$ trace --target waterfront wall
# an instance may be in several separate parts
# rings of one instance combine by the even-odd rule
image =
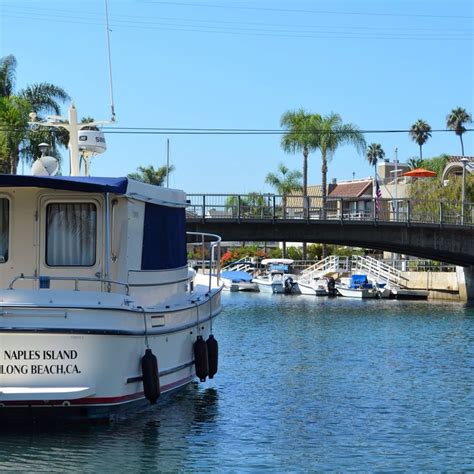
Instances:
[[[428,271],[424,272],[403,272],[403,274],[407,279],[408,277],[407,288],[425,290],[429,291],[429,298],[432,299],[453,300],[457,301],[461,300],[460,287],[458,272],[433,272]]]

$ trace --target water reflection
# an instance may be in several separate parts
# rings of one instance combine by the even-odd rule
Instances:
[[[109,425],[0,433],[0,470],[97,472],[118,470],[147,472],[204,471],[305,471],[309,470],[416,471],[437,470],[462,471],[474,469],[474,413],[472,409],[474,388],[474,307],[455,303],[336,299],[271,295],[250,295],[230,293],[224,296],[225,310],[215,323],[214,331],[219,341],[220,360],[217,378],[204,384],[194,384],[166,399],[160,400],[159,405],[129,419]]]
[[[218,413],[218,391],[214,388],[205,388],[194,383],[176,393],[165,397],[155,407],[151,407],[124,420],[102,425],[28,426],[4,427],[0,430],[0,465],[2,470],[19,469],[35,471],[50,470],[69,470],[73,467],[81,471],[110,470],[111,466],[116,466],[119,457],[121,469],[145,472],[150,470],[165,471],[177,471],[182,470],[187,459],[191,454],[188,443],[190,436],[194,437],[206,432]]]

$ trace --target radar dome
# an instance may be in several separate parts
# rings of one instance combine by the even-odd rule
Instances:
[[[104,135],[100,130],[80,130],[78,133],[79,150],[84,152],[95,153],[95,154],[102,153],[106,151],[106,143]]]
[[[38,159],[33,163],[32,168],[32,174],[35,176],[54,176],[58,172],[59,166],[58,160],[56,158],[49,156],[43,156]]]

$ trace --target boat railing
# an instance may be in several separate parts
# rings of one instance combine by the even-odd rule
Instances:
[[[199,240],[195,242],[188,242],[188,245],[199,246],[202,259],[202,270],[205,274],[205,268],[209,268],[209,291],[212,289],[212,278],[214,275],[217,279],[217,285],[220,281],[221,240],[222,240],[219,235],[207,233],[195,232],[187,232],[187,236],[193,236],[199,238]],[[207,253],[208,258],[205,257]],[[215,240],[208,240],[213,239]]]
[[[112,285],[123,286],[128,297],[130,290],[129,284],[119,281],[107,279],[84,277],[75,277],[53,276],[29,276],[21,274],[12,279],[8,287],[9,290],[14,290],[15,283],[20,280],[28,280],[37,281],[39,289],[50,289],[50,281],[70,281],[74,282],[74,291],[80,291],[79,286],[79,282],[91,282],[104,284],[107,292],[110,293],[112,290]]]

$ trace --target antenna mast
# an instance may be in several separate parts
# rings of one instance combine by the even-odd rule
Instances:
[[[115,122],[115,115],[114,102],[113,94],[112,71],[111,57],[110,40],[110,33],[108,13],[108,4],[107,0],[105,0],[106,27],[107,43],[108,55],[109,77],[109,81],[111,108],[111,122]]]

